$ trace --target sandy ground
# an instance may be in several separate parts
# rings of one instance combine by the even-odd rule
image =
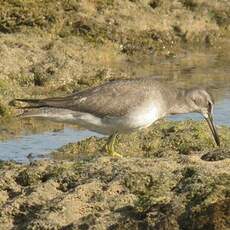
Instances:
[[[142,132],[126,136],[121,136],[117,145],[117,151],[124,154],[124,158],[112,158],[106,155],[103,150],[104,138],[93,138],[74,144],[70,144],[53,153],[53,160],[43,160],[32,162],[28,165],[22,165],[11,162],[2,162],[0,170],[0,217],[1,229],[187,229],[229,229],[230,225],[229,221],[230,203],[229,195],[230,191],[230,153],[229,149],[230,137],[230,128],[219,128],[222,144],[222,148],[213,148],[213,141],[206,124],[202,122],[171,122],[161,121],[160,123]]]

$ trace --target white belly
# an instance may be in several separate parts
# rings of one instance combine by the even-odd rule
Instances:
[[[148,106],[144,105],[135,109],[131,112],[124,116],[118,117],[108,117],[100,118],[90,114],[86,113],[78,113],[78,115],[74,117],[74,123],[75,123],[85,128],[99,133],[106,134],[110,134],[116,131],[120,133],[126,133],[134,131],[140,129],[145,128],[149,126],[158,119],[162,116],[158,109],[157,108],[153,103],[149,103]]]
[[[39,111],[34,111],[27,112],[22,115],[24,117],[36,117],[50,119],[54,121],[65,122],[76,124],[84,128],[100,133],[109,135],[116,131],[120,133],[126,133],[130,132],[150,126],[150,125],[161,117],[164,116],[158,108],[160,108],[156,103],[150,102],[144,102],[141,106],[134,108],[130,112],[123,116],[119,117],[111,116],[107,116],[103,118],[98,117],[88,113],[78,112],[70,111],[72,110],[63,109],[47,108],[39,109]]]
[[[161,117],[161,114],[157,106],[153,103],[147,103],[137,108],[128,115],[128,122],[130,126],[136,129],[146,128],[146,127],[150,126],[150,125]]]

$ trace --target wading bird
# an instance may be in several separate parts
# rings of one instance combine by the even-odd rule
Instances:
[[[18,101],[25,102],[30,105],[21,108],[25,110],[21,117],[36,117],[54,120],[55,121],[68,122],[73,123],[85,128],[102,134],[109,135],[108,141],[106,145],[106,149],[109,154],[113,156],[122,156],[114,150],[114,143],[117,135],[121,133],[127,133],[146,128],[159,119],[168,115],[194,112],[201,113],[207,121],[215,141],[218,146],[220,145],[220,140],[213,121],[213,100],[209,93],[205,90],[200,88],[184,89],[180,89],[168,84],[160,82],[151,78],[142,78],[144,79],[123,80],[111,81],[98,86],[74,93],[70,96],[41,99],[15,99]]]

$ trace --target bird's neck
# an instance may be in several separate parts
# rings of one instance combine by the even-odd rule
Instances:
[[[187,101],[186,98],[186,90],[180,89],[179,89],[176,94],[176,96],[174,102],[171,106],[169,112],[169,114],[181,114],[186,113],[193,112],[193,109],[189,106]]]

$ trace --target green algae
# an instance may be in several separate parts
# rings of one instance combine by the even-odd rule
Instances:
[[[208,126],[205,121],[201,122],[195,122],[191,120],[181,122],[165,121],[162,120],[148,129],[128,135],[120,135],[117,140],[116,149],[117,151],[125,156],[139,156],[154,158],[172,158],[176,160],[179,160],[187,155],[196,154],[206,154],[215,148],[215,144],[211,133]],[[90,137],[83,141],[73,144],[69,144],[56,151],[51,154],[55,159],[81,159],[81,157],[91,157],[95,156],[95,152],[102,154],[106,154],[104,147],[107,138],[102,138]],[[228,153],[230,138],[229,134],[230,130],[228,127],[221,127],[219,131],[221,142],[221,148],[216,148],[217,153],[222,151]],[[84,156],[80,154],[84,152]]]
[[[201,157],[202,160],[210,161],[214,161],[223,160],[229,158],[230,158],[230,153],[229,149],[221,149],[217,148],[217,149],[212,150],[208,152]]]
[[[90,214],[85,214],[77,221],[67,223],[74,228],[79,228],[87,223],[87,226],[111,226],[122,227],[124,229],[128,229],[139,226],[155,228],[186,229],[204,229],[208,227],[224,229],[228,226],[227,216],[230,190],[229,163],[229,159],[226,157],[222,159],[216,158],[214,164],[207,161],[202,160],[204,153],[215,151],[214,152],[218,153],[218,148],[213,149],[213,143],[210,135],[207,136],[207,126],[202,122],[196,122],[189,121],[185,122],[160,122],[157,129],[154,127],[143,134],[148,136],[145,140],[142,135],[138,134],[135,141],[150,141],[150,137],[154,139],[154,135],[164,137],[157,141],[159,147],[165,145],[164,154],[159,157],[152,155],[139,152],[139,156],[135,157],[120,159],[116,159],[96,155],[105,142],[104,139],[92,138],[82,141],[77,144],[70,144],[59,150],[62,157],[65,153],[73,158],[75,153],[78,157],[74,159],[81,159],[79,155],[83,154],[88,155],[89,153],[94,155],[83,160],[70,163],[62,162],[57,162],[52,166],[46,169],[42,179],[39,183],[43,184],[54,180],[58,182],[58,189],[67,195],[69,191],[76,193],[80,192],[82,198],[89,195],[91,186],[90,183],[95,183],[94,188],[101,187],[88,201],[94,207]],[[185,153],[180,151],[172,134],[188,145],[191,142],[200,138],[199,146],[203,146]],[[225,128],[219,128],[222,138],[222,144],[226,147],[219,148],[219,152],[227,152],[228,143],[224,142],[229,139],[230,132]],[[104,212],[109,213],[109,221],[100,222],[100,217],[104,218]],[[113,190],[119,196],[119,200],[114,201],[115,197],[111,198]],[[183,131],[183,128],[191,133],[189,142],[187,137]],[[122,200],[123,194],[127,198],[124,204]],[[121,137],[120,142],[128,140]],[[41,226],[38,216],[36,222]],[[156,144],[151,150],[156,150]],[[56,212],[62,211],[55,208]],[[46,210],[47,216],[50,211]],[[111,208],[106,210],[105,206]],[[130,153],[134,150],[130,148]],[[94,218],[94,214],[99,218]],[[133,147],[135,151],[135,142]],[[63,226],[59,224],[55,226]],[[29,223],[33,225],[36,223]]]
[[[16,177],[16,181],[19,185],[26,186],[32,185],[37,183],[40,179],[41,177],[40,173],[36,171],[32,169],[26,169],[20,172],[18,176]]]
[[[8,107],[0,103],[0,117],[4,117],[2,116],[6,117],[9,116],[10,113],[9,112]]]
[[[106,142],[105,140],[102,140],[96,137],[90,137],[76,144],[72,144],[72,143],[66,145],[62,147],[57,151],[55,151],[52,153],[51,154],[54,159],[67,159],[76,160],[76,159],[80,160],[89,159],[95,155],[95,152],[103,152],[104,146]],[[84,152],[84,155],[80,154]]]
[[[83,226],[98,228],[103,227],[109,228],[113,226],[119,229],[131,229],[136,227],[167,229],[203,229],[208,228],[227,229],[229,225],[228,220],[228,210],[230,189],[229,164],[229,159],[212,162],[204,161],[200,159],[201,154],[196,152],[190,156],[185,154],[186,159],[179,162],[172,158],[159,158],[137,157],[118,159],[107,157],[96,157],[82,161],[38,161],[29,166],[7,163],[0,169],[1,181],[0,192],[0,199],[3,204],[9,204],[0,206],[1,213],[0,220],[1,225],[7,228],[14,226],[28,228],[42,228],[45,223],[53,228],[63,228],[68,226],[74,229],[79,229]],[[18,178],[24,178],[19,184]]]
[[[38,1],[30,1],[19,0],[15,1],[5,1],[1,4],[0,13],[1,11],[0,24],[1,32],[6,33],[13,33],[21,31],[23,27],[27,27],[31,28],[36,27],[44,29],[52,28],[53,25],[57,19],[58,14],[57,7],[53,8],[55,1],[46,1],[42,2]]]

